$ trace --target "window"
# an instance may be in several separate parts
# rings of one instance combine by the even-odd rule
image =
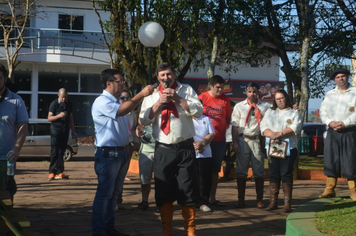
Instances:
[[[39,91],[50,91],[57,92],[59,88],[65,87],[69,92],[78,92],[78,74],[76,73],[67,73],[63,72],[59,73],[51,72],[41,72],[40,70],[39,75]]]
[[[45,124],[39,123],[41,124],[37,124],[36,129],[36,135],[40,136],[41,135],[50,135],[50,125],[52,124]]]
[[[65,29],[64,33],[80,34],[83,33],[78,31],[81,31],[85,28],[83,27],[84,17],[82,16],[69,15],[59,14],[59,18],[58,27],[60,29]],[[68,29],[69,31],[65,30]]]
[[[100,80],[100,74],[81,74],[81,85],[80,92],[90,92],[101,93],[103,89]]]

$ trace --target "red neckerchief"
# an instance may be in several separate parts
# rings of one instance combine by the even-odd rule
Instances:
[[[256,105],[257,103],[256,104],[249,101],[251,100],[247,99],[248,104],[250,105],[248,111],[245,122],[245,127],[247,123],[251,112],[252,107],[254,107],[255,115],[256,119],[258,123],[259,126],[260,124],[260,120],[262,117],[262,115]]]
[[[170,129],[170,114],[172,114],[177,118],[179,117],[178,112],[176,107],[172,101],[170,101],[167,105],[162,108],[161,117],[161,129],[166,135],[169,133]],[[163,94],[164,87],[163,89],[162,85],[159,85],[158,90],[159,88],[160,93]],[[178,85],[177,82],[174,82],[172,89],[176,89]]]

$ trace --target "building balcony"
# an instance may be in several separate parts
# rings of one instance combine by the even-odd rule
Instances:
[[[57,49],[72,47],[81,48],[88,48],[92,49],[94,47],[98,50],[107,50],[107,46],[106,48],[101,31],[83,31],[73,30],[51,29],[44,29],[30,28],[28,27],[24,32],[25,45],[23,46],[26,47],[43,48],[54,47]],[[14,31],[12,38],[17,38],[17,31]],[[4,41],[0,39],[0,46],[4,46]],[[14,40],[10,40],[10,43]]]
[[[88,61],[96,60],[95,64],[109,63],[109,59],[108,50],[106,46],[101,32],[97,31],[81,31],[75,30],[47,29],[27,28],[26,29],[23,34],[25,43],[19,53],[19,59],[27,61],[52,62],[61,62],[65,61],[73,63],[88,63]],[[14,31],[14,34],[9,41],[10,52],[15,52],[15,42],[17,31]],[[0,40],[0,60],[5,57],[4,44],[4,40]],[[81,57],[82,60],[77,61],[76,57]],[[46,55],[46,57],[40,57],[40,55]]]

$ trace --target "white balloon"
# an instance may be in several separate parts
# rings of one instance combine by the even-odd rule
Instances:
[[[163,42],[165,33],[164,34],[164,30],[162,26],[156,22],[150,21],[148,21],[141,26],[139,30],[138,35],[140,42],[146,47],[156,47],[160,45]]]

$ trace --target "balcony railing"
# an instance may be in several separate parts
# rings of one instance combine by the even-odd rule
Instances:
[[[42,29],[26,28],[23,35],[24,35],[25,44],[24,47],[37,48],[53,48],[58,49],[73,48],[92,49],[94,48],[98,50],[107,50],[106,46],[103,39],[102,33],[98,31],[82,31],[72,30],[50,29]],[[13,44],[13,42],[17,36],[17,32],[16,29],[11,37],[9,44]],[[4,47],[4,40],[0,40],[0,45]]]

